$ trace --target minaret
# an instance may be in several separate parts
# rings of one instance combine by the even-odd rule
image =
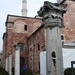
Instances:
[[[22,4],[22,8],[21,13],[22,11],[22,16],[27,16],[27,1],[25,0],[23,0]]]
[[[64,0],[57,0],[57,3],[60,3]]]

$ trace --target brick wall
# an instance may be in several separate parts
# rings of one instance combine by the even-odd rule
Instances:
[[[64,15],[63,20],[64,18],[64,25],[66,27],[61,29],[61,33],[64,34],[65,41],[75,40],[75,1],[66,1],[67,5],[67,11]]]
[[[39,71],[39,67],[40,59],[40,52],[44,50],[45,46],[45,33],[44,35],[45,32],[44,27],[42,27],[37,31],[33,33],[35,34],[32,34],[32,35],[28,37],[28,41],[29,51],[29,68],[33,70],[34,71]],[[40,50],[38,50],[38,45],[40,45]]]
[[[14,68],[14,64],[15,60],[14,62],[15,56],[15,54],[14,45],[18,43],[23,43],[24,44],[24,48],[21,52],[20,50],[20,56],[24,58],[25,60],[25,65],[29,66],[27,65],[29,65],[28,61],[29,63],[29,59],[28,56],[29,58],[28,50],[27,37],[32,34],[32,33],[35,29],[36,28],[37,29],[40,25],[41,27],[42,21],[40,19],[32,18],[23,17],[17,16],[8,15],[6,25],[6,37],[8,37],[3,39],[6,40],[7,44],[6,42],[5,51],[6,51],[4,57],[8,56],[9,53],[12,53],[13,57],[12,60],[13,58],[13,63],[12,61],[13,65],[12,65]],[[24,25],[27,25],[27,30],[24,30]],[[36,24],[38,25],[35,25]],[[4,42],[5,44],[5,41]]]

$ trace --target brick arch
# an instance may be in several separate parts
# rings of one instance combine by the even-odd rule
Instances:
[[[24,25],[28,25],[27,24],[24,20],[25,19],[16,19],[14,22],[13,31],[19,33],[26,33],[26,31],[24,29]]]
[[[27,21],[26,20],[21,18],[18,18],[14,20],[14,23],[18,21],[21,21],[27,24]]]
[[[23,19],[18,19],[20,18],[16,19],[15,18],[14,23],[19,22],[24,22],[22,23],[26,24],[28,23]]]

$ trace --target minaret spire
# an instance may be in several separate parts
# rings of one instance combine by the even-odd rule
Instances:
[[[27,2],[28,1],[24,0],[22,2],[22,8],[21,13],[22,11],[22,16],[27,16]]]
[[[57,0],[57,3],[60,3],[65,0]]]

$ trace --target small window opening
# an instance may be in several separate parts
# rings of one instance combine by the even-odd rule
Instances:
[[[64,40],[64,35],[61,35],[61,40]]]
[[[38,51],[40,51],[40,45],[38,43]]]
[[[27,25],[24,25],[24,30],[27,30]]]

